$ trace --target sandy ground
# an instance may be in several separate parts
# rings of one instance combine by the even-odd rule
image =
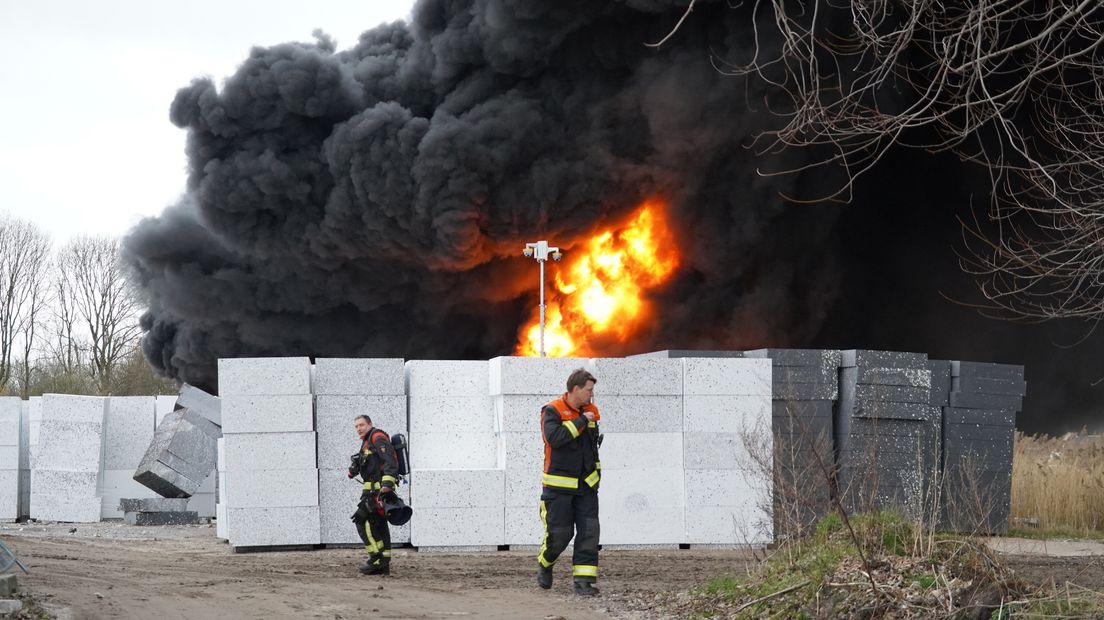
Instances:
[[[29,567],[31,575],[18,574],[21,587],[57,618],[155,618],[159,620],[213,618],[396,618],[581,619],[614,618],[644,620],[672,617],[655,607],[655,601],[700,585],[716,575],[744,573],[756,563],[749,551],[696,549],[635,551],[602,551],[602,595],[591,600],[571,594],[567,562],[557,567],[555,585],[550,592],[536,588],[533,551],[506,551],[462,554],[396,549],[391,577],[363,577],[355,571],[364,554],[356,549],[238,553],[214,537],[213,526],[133,527],[116,522],[93,524],[0,524],[0,539]],[[991,543],[1028,582],[1068,581],[1094,589],[1104,589],[1104,544],[1078,541],[1031,541],[1019,539],[992,539]]]
[[[390,577],[363,577],[355,571],[364,553],[350,548],[237,554],[215,537],[212,526],[132,527],[112,522],[94,524],[0,525],[0,538],[32,572],[19,575],[20,586],[59,618],[155,618],[159,620],[213,618],[442,618],[535,619],[658,618],[668,617],[651,609],[654,593],[692,588],[719,574],[743,571],[753,559],[749,552],[728,550],[604,551],[601,557],[601,596],[591,599],[570,594],[569,561],[557,566],[553,590],[544,592],[535,586],[535,552],[509,551],[461,554],[396,549]]]

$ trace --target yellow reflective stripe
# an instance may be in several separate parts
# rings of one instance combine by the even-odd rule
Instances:
[[[575,424],[571,421],[564,421],[562,424],[566,427],[574,438],[579,438],[580,432]]]
[[[580,576],[597,578],[598,574],[598,567],[594,565],[573,565],[573,576],[577,577]]]
[[[585,478],[585,481],[589,486],[593,487],[597,485],[599,481],[600,476],[598,471],[596,468],[592,473]]]
[[[367,536],[368,541],[365,545],[366,551],[370,554],[376,553],[382,546],[382,542],[377,542],[372,535],[371,532],[370,524],[366,521],[364,525],[364,530]]]
[[[382,483],[386,483],[388,482],[393,483],[398,482],[396,478],[389,475],[386,475],[382,476]]]
[[[588,424],[588,428],[596,428],[597,426],[596,422],[592,421],[589,421]]]
[[[547,549],[548,535],[549,537],[547,522],[547,510],[546,503],[542,500],[540,503],[540,516],[544,533],[544,534],[538,555],[538,560],[541,565],[547,568],[552,566],[555,562],[549,562],[545,560],[544,555]]]
[[[366,481],[363,485],[363,490],[369,491],[376,490],[380,490],[381,486],[380,482],[376,482]]]
[[[388,557],[388,558],[392,556],[392,554],[391,550],[385,550],[381,552],[381,553],[383,557]]]
[[[600,461],[596,461],[595,466],[596,466],[596,470],[601,470],[601,465]]]
[[[559,476],[546,473],[542,474],[542,481],[544,485],[561,488],[569,488],[573,489],[578,488],[578,479],[571,477]]]

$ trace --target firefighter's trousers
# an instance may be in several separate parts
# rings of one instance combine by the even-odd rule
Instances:
[[[578,495],[545,490],[541,495],[540,513],[544,529],[544,536],[538,557],[541,566],[551,567],[574,536],[572,563],[574,579],[579,581],[596,582],[598,573],[598,550],[600,530],[598,492],[589,489]]]
[[[368,553],[370,562],[374,564],[388,564],[391,558],[391,541],[389,525],[384,515],[379,513],[375,494],[364,493],[353,518],[358,534],[363,542]]]

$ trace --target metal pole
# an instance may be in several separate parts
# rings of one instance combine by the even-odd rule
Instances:
[[[540,268],[540,356],[545,358],[545,341],[544,337],[545,323],[545,311],[544,288],[544,260],[538,260]]]

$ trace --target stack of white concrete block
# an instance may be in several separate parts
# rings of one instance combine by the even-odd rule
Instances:
[[[683,358],[683,421],[686,543],[726,545],[764,544],[773,540],[773,526],[770,519],[772,452],[771,418],[772,414],[772,369],[770,359],[708,358]],[[657,485],[656,493],[664,492],[663,485]]]
[[[676,546],[685,540],[685,501],[683,471],[683,359],[643,358],[600,358],[593,361],[597,380],[594,402],[601,415],[599,426],[604,438],[601,448],[601,541],[604,546]]]
[[[156,406],[156,398],[151,396],[107,397],[102,479],[100,490],[102,501],[101,518],[123,518],[123,513],[119,508],[119,500],[123,498],[149,498],[160,497],[155,492],[134,480],[134,474],[154,435]]]
[[[497,467],[502,470],[505,487],[505,521],[504,544],[516,546],[539,546],[544,535],[539,513],[539,505],[544,449],[540,421],[543,406],[562,395],[565,390],[567,377],[577,368],[590,366],[589,359],[573,358],[501,357],[488,361],[488,381],[498,432],[499,455]],[[416,422],[412,410],[412,425]]]
[[[21,400],[17,397],[0,397],[0,522],[13,522],[19,517],[20,494],[20,456]]]
[[[414,513],[411,523],[411,542],[418,547],[454,546],[473,547],[504,545],[503,476],[498,466],[499,449],[495,423],[495,412],[488,390],[488,361],[411,361],[406,364],[407,391],[409,395],[411,474],[411,503]]]
[[[227,515],[227,506],[225,494],[226,485],[225,456],[225,433],[224,436],[216,440],[216,448],[217,452],[216,463],[216,473],[218,494],[217,494],[215,507],[216,527],[216,537],[223,540],[228,540],[229,536],[228,520]]]
[[[244,358],[219,360],[219,381],[222,410],[224,497],[225,534],[233,547],[275,546],[316,544],[320,542],[318,478],[311,384],[311,366],[308,357],[294,358]]]
[[[31,473],[31,498],[30,515],[31,519],[73,522],[96,522],[100,520],[101,498],[97,495],[99,473],[102,465],[106,399],[102,397],[59,395],[47,394],[42,397],[42,415]]]
[[[355,430],[355,416],[368,415],[375,426],[391,435],[407,433],[407,400],[404,384],[404,361],[400,359],[346,359],[318,358],[314,368],[315,416],[317,433],[318,475],[321,543],[329,545],[360,545],[361,541],[349,517],[355,512],[362,490],[362,483],[347,476],[351,456],[359,451],[361,444]],[[400,527],[391,527],[392,545],[410,542],[410,523]],[[401,486],[396,490],[404,500],[409,500],[409,487]]]

